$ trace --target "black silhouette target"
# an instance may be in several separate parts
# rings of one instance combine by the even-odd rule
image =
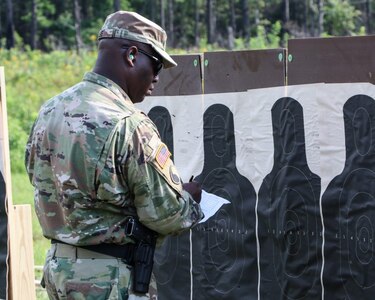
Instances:
[[[269,227],[274,235],[276,244],[273,253],[273,257],[274,271],[281,267],[284,273],[276,273],[279,285],[282,286],[290,278],[298,278],[304,274],[309,263],[309,252],[304,250],[309,249],[309,236],[317,233],[315,231],[309,232],[307,231],[309,219],[308,212],[308,204],[304,198],[306,196],[297,188],[290,185],[280,186],[280,183],[290,176],[296,178],[300,177],[303,178],[300,187],[308,190],[313,191],[312,187],[308,184],[308,178],[298,168],[292,167],[283,167],[274,179],[271,189],[271,199],[277,200],[275,204],[271,205],[274,209],[269,219]],[[294,200],[295,204],[290,205],[290,199]]]
[[[205,222],[198,225],[193,229],[193,299],[253,299],[257,297],[257,273],[255,227],[255,192],[251,183],[239,173],[235,165],[236,159],[233,114],[226,106],[219,104],[214,104],[207,109],[204,114],[204,164],[202,173],[194,179],[202,184],[204,190],[229,200],[230,204],[225,205],[213,216]]]
[[[157,299],[170,299],[171,295],[174,295],[172,299],[189,299],[190,291],[190,245],[189,232],[186,232],[178,236],[170,236],[166,237],[162,245],[156,249],[154,257],[154,267],[153,271],[157,282],[158,292]],[[155,106],[149,111],[148,115],[156,126],[161,136],[161,140],[165,143],[172,154],[173,159],[173,128],[170,115],[167,109],[161,106]],[[177,294],[175,288],[178,287],[179,292]]]
[[[259,235],[260,251],[260,295],[262,299],[319,299],[321,295],[320,277],[321,263],[321,222],[319,206],[320,186],[320,178],[309,169],[306,159],[303,114],[302,106],[294,99],[287,97],[277,100],[272,109],[272,115],[274,146],[274,164],[271,173],[266,176],[260,188],[258,199]]]
[[[206,238],[206,244],[202,254],[207,257],[206,265],[203,270],[206,279],[220,294],[225,294],[236,288],[236,286],[239,282],[244,274],[245,269],[245,265],[241,265],[241,261],[244,253],[244,248],[246,229],[238,225],[244,221],[235,222],[243,216],[238,216],[236,210],[232,209],[229,205],[226,205],[207,222],[206,226],[202,225],[198,230],[207,231]],[[232,194],[220,186],[224,187],[227,180],[233,182],[231,187],[241,198],[240,190],[234,174],[223,168],[218,168],[209,173],[202,183],[203,187],[212,185],[214,180],[219,187],[213,188],[210,192],[226,199],[233,203]],[[236,276],[231,282],[227,281],[224,285],[216,286],[216,282],[222,275],[221,273],[235,272]],[[234,241],[233,238],[238,238],[238,241]],[[241,203],[244,199],[238,199]]]
[[[341,246],[346,254],[341,257],[340,265],[344,273],[346,263],[348,262],[349,269],[352,279],[357,286],[365,290],[375,286],[374,230],[375,216],[375,204],[374,193],[370,194],[366,189],[366,185],[360,184],[361,191],[351,195],[349,199],[345,199],[346,195],[343,193],[340,198],[340,209],[342,208],[343,212],[342,216],[344,232],[347,238],[341,241]],[[343,191],[350,189],[352,182],[356,181],[355,177],[364,177],[371,182],[375,182],[375,173],[370,170],[364,169],[358,169],[351,173],[344,184]],[[344,204],[348,204],[346,208]]]
[[[322,197],[322,201],[325,229],[325,265],[323,277],[327,297],[338,297],[348,299],[373,299],[375,294],[375,248],[374,244],[375,230],[375,152],[374,144],[375,134],[375,100],[365,95],[355,95],[346,102],[343,109],[344,113],[346,152],[345,166],[341,174],[337,176],[331,181]],[[331,276],[334,271],[336,276]]]

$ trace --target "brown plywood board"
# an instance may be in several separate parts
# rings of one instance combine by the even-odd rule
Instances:
[[[326,38],[296,39],[288,41],[288,78],[287,80],[289,85],[314,83],[343,83],[366,82],[375,83],[375,36],[362,36],[360,37],[342,37]]]
[[[31,205],[12,205],[11,175],[10,164],[9,144],[5,78],[5,74],[4,67],[0,67],[0,171],[5,183],[5,191],[1,191],[1,195],[5,195],[5,199],[0,199],[1,210],[0,228],[3,241],[1,249],[1,258],[10,258],[5,261],[6,267],[6,282],[1,282],[0,287],[6,287],[6,298],[11,300],[26,299],[35,299],[34,268],[34,262],[32,234],[31,209]],[[4,261],[1,261],[1,267],[4,267]],[[1,299],[5,291],[1,290]]]
[[[251,89],[281,86],[285,85],[285,65],[284,61],[286,49],[278,49],[241,51],[230,51],[208,52],[204,53],[203,67],[204,79],[204,94],[230,92],[241,92]]]
[[[15,300],[21,300],[25,299],[34,300],[36,299],[35,283],[33,242],[32,233],[32,218],[31,205],[26,204],[24,205],[13,205],[9,215],[10,219],[9,225],[10,229],[10,253],[11,269],[10,274],[11,286],[10,299]]]
[[[202,93],[201,59],[201,54],[192,54],[188,55],[175,55],[171,57],[178,63],[177,67],[169,68],[162,71],[159,76],[159,81],[156,85],[152,95],[155,96],[165,96],[188,95],[194,95]]]

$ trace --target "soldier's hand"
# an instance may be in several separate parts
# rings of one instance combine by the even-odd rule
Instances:
[[[194,182],[184,183],[183,185],[183,189],[190,193],[190,194],[197,203],[200,203],[201,199],[201,192],[202,194],[201,184],[197,182],[193,181]]]

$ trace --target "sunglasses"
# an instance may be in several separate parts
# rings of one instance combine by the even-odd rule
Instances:
[[[139,52],[147,56],[152,60],[153,64],[153,68],[154,76],[156,77],[161,71],[163,67],[163,62],[161,60],[154,56],[138,48],[138,52]],[[128,49],[130,47],[121,47],[124,49]]]
[[[154,75],[157,76],[161,71],[163,67],[163,62],[161,60],[154,56],[140,49],[138,49],[139,52],[147,56],[153,61],[154,71]]]

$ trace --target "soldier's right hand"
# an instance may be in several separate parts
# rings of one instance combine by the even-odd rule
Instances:
[[[193,181],[194,182],[184,183],[183,185],[183,189],[187,191],[193,198],[197,203],[200,203],[201,199],[201,192],[202,194],[201,184],[197,182]]]

